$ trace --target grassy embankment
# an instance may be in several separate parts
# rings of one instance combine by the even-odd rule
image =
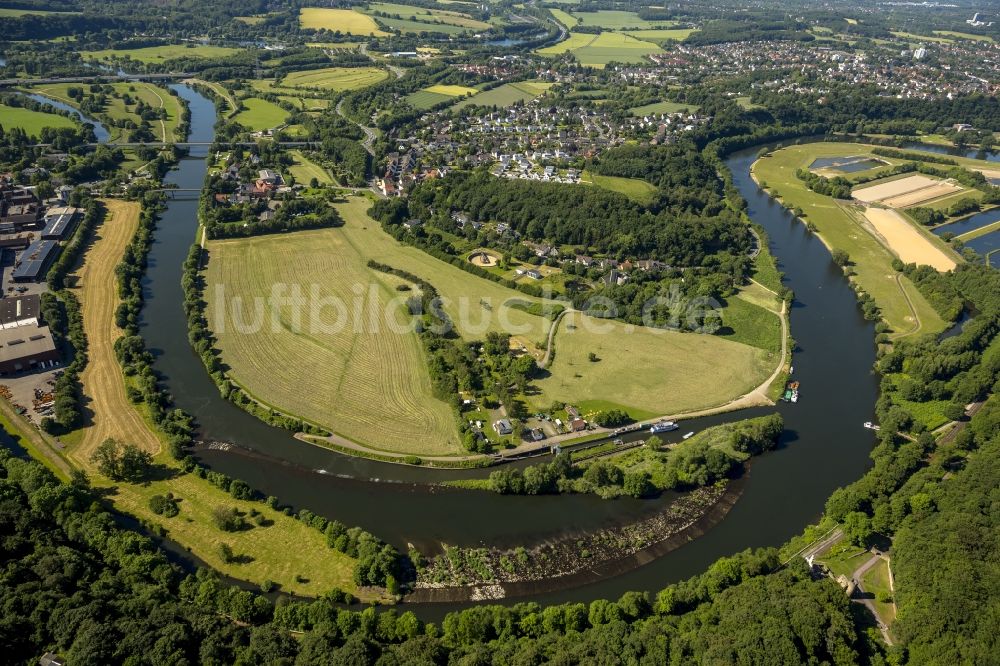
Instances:
[[[801,208],[806,221],[814,225],[822,241],[831,249],[842,249],[848,253],[856,275],[852,278],[874,298],[895,338],[918,332],[927,333],[943,330],[945,323],[908,279],[900,275],[892,268],[893,254],[868,231],[857,211],[851,205],[811,191],[795,175],[796,169],[809,167],[817,157],[850,156],[870,153],[873,147],[860,144],[836,143],[811,143],[782,149],[755,162],[752,171],[758,182],[766,184],[770,192],[781,199],[789,209]]]
[[[182,471],[169,456],[148,417],[127,399],[124,376],[113,349],[114,341],[122,334],[113,321],[118,300],[115,267],[138,226],[139,205],[135,203],[111,200],[104,203],[110,214],[97,231],[96,237],[78,270],[75,290],[82,303],[84,327],[88,340],[89,362],[81,377],[89,418],[66,457],[89,475],[94,485],[108,490],[108,498],[118,510],[165,529],[167,536],[222,573],[253,582],[273,581],[285,591],[308,595],[320,595],[335,587],[355,591],[352,579],[354,560],[328,547],[322,534],[297,520],[258,502],[240,501],[205,480]],[[136,445],[154,454],[157,467],[154,479],[144,484],[115,483],[103,477],[91,461],[92,452],[108,437]],[[237,532],[223,532],[214,525],[212,514],[215,507],[234,507],[246,515],[255,510],[264,516],[265,525]],[[150,497],[169,493],[179,499],[180,514],[170,519],[156,514],[149,508]],[[218,549],[223,542],[229,545],[235,554],[250,560],[240,563],[224,562]]]
[[[432,398],[424,358],[414,333],[375,336],[346,329],[325,334],[309,333],[308,320],[299,332],[294,331],[286,308],[266,307],[264,331],[250,335],[237,334],[231,307],[220,316],[211,302],[207,309],[223,355],[235,379],[259,400],[296,414],[379,450],[420,454],[460,453],[448,407]],[[321,297],[339,297],[353,303],[355,283],[372,292],[380,311],[375,321],[383,326],[388,316],[399,316],[402,305],[386,306],[399,281],[365,267],[369,257],[429,280],[445,299],[445,309],[465,340],[482,340],[487,331],[513,331],[525,346],[545,346],[551,321],[505,305],[509,300],[538,301],[440,261],[418,249],[399,244],[366,215],[369,200],[354,196],[338,207],[346,222],[345,227],[277,236],[209,243],[208,299],[214,301],[215,284],[224,284],[228,297],[267,298],[272,284],[299,285],[307,292],[316,283]],[[772,352],[718,337],[653,330],[571,313],[562,322],[555,337],[555,359],[546,377],[536,381],[526,400],[535,408],[546,408],[555,400],[621,406],[649,414],[663,414],[719,405],[750,390],[769,375],[775,360]],[[601,361],[588,361],[589,352],[595,352]]]

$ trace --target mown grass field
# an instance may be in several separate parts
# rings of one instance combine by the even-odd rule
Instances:
[[[801,207],[805,214],[805,220],[814,224],[821,238],[828,247],[846,250],[856,272],[855,280],[875,299],[892,331],[892,336],[899,337],[912,333],[930,333],[943,330],[945,323],[908,279],[899,275],[892,267],[893,254],[863,227],[862,220],[834,199],[812,192],[794,175],[797,168],[806,168],[817,158],[871,153],[871,147],[855,144],[823,142],[785,148],[755,162],[753,172],[758,181],[764,183],[791,208]],[[916,315],[916,321],[906,300],[912,302]]]
[[[452,85],[436,84],[422,89],[408,95],[406,99],[413,107],[420,109],[429,109],[436,105],[458,97],[469,96],[477,94],[477,89],[465,86],[457,85]]]
[[[452,108],[457,110],[472,105],[507,107],[522,101],[529,101],[542,95],[552,85],[545,82],[538,82],[526,81],[522,82],[504,84],[490,90],[479,93],[470,98],[464,99],[456,103]]]
[[[152,452],[161,451],[161,442],[145,414],[129,402],[125,392],[125,380],[112,346],[121,333],[114,322],[114,311],[118,303],[115,268],[138,225],[139,205],[133,202],[105,200],[108,215],[99,228],[79,270],[74,289],[81,302],[84,328],[88,342],[88,364],[80,377],[90,417],[84,429],[68,448],[69,459],[87,472],[95,486],[107,489],[115,508],[145,521],[162,526],[170,539],[178,542],[220,572],[259,584],[267,579],[279,584],[284,591],[318,596],[334,587],[354,591],[352,576],[354,560],[327,547],[323,534],[261,503],[238,501],[203,479],[182,472],[164,451],[155,457],[158,471],[152,480],[142,485],[123,483],[115,484],[102,476],[90,460],[93,450],[108,436]],[[236,533],[221,532],[213,523],[212,511],[219,506],[232,506],[247,514],[252,509],[259,510],[271,524]],[[149,498],[170,492],[179,499],[180,513],[171,519],[155,514],[149,507]],[[237,555],[252,556],[252,561],[238,564],[224,562],[219,553],[219,544],[228,543]],[[297,574],[308,582],[296,582]]]
[[[636,201],[643,203],[649,203],[657,192],[657,188],[649,182],[640,179],[600,175],[585,170],[581,175],[581,180],[588,180],[595,186],[621,193]]]
[[[934,30],[934,34],[946,37],[991,43],[995,41],[993,37],[986,35],[981,35],[969,33],[944,30]]]
[[[366,268],[369,256],[392,264],[391,258],[379,254],[343,229],[328,229],[209,243],[208,281],[209,318],[224,359],[234,378],[259,400],[322,425],[343,436],[380,450],[405,453],[443,455],[462,452],[451,408],[433,397],[424,353],[415,331],[400,332],[408,321],[404,306],[407,294],[394,290],[400,279]],[[274,284],[298,286],[304,295],[289,306],[267,302],[266,316],[259,330],[238,328],[232,297],[268,299]],[[362,317],[344,314],[345,327],[337,328],[339,313],[333,306],[319,308],[324,300],[341,302],[351,314],[356,303],[364,308]],[[219,301],[215,289],[224,287],[227,301]],[[302,319],[302,326],[295,326],[296,312]]]
[[[652,22],[641,18],[638,13],[618,10],[599,10],[591,12],[577,11],[573,15],[578,18],[581,25],[604,28],[610,30],[635,29],[651,29],[657,26],[670,23],[669,21],[663,22]]]
[[[245,98],[241,101],[244,107],[234,118],[240,124],[254,131],[259,131],[274,128],[284,123],[288,116],[288,112],[273,103],[257,98]]]
[[[572,403],[583,400],[603,400],[657,414],[677,413],[720,405],[751,390],[767,378],[773,368],[765,351],[715,336],[657,330],[604,320],[593,320],[580,313],[570,313],[564,316],[555,339],[555,355],[548,377],[534,383],[541,392],[528,398],[538,408],[547,407],[555,400]],[[600,360],[592,363],[587,356],[594,352]]]
[[[431,23],[439,22],[468,29],[481,30],[486,30],[490,28],[490,24],[472,18],[460,12],[440,9],[430,9],[408,5],[381,2],[369,4],[368,11],[384,13],[393,16],[397,15],[402,19],[407,19]]]
[[[345,68],[341,66],[328,68],[289,73],[282,80],[280,85],[293,88],[316,88],[325,90],[340,91],[356,90],[370,86],[385,80],[388,76],[388,71],[373,67]]]
[[[300,27],[304,29],[326,30],[345,34],[380,37],[389,35],[381,29],[371,17],[354,10],[309,7],[300,9],[299,14]]]
[[[541,55],[561,54],[570,51],[575,55],[582,65],[601,68],[610,62],[618,62],[636,64],[647,62],[646,56],[655,53],[661,53],[662,49],[656,44],[636,38],[627,33],[609,32],[602,32],[596,35],[571,32],[568,38],[558,44],[536,51]]]
[[[113,58],[128,58],[145,63],[159,63],[178,58],[220,58],[238,53],[240,49],[235,48],[191,43],[148,47],[133,49],[111,49],[81,52],[81,56],[85,59],[96,60],[109,60]]]
[[[46,127],[62,128],[67,127],[73,127],[77,124],[69,117],[0,104],[0,126],[7,130],[18,128],[22,129],[30,136],[38,136],[42,129]]]
[[[553,18],[568,29],[570,29],[579,23],[579,19],[564,10],[556,8],[548,8]]]
[[[658,113],[697,112],[700,106],[693,104],[669,101],[661,101],[629,109],[633,116],[642,116],[648,114]]]

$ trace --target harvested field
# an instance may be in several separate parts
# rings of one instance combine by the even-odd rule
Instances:
[[[92,453],[101,442],[110,437],[135,445],[154,453],[160,449],[160,441],[126,396],[124,377],[113,348],[115,340],[123,335],[115,322],[115,310],[119,302],[115,269],[138,226],[140,208],[139,203],[105,199],[106,218],[97,230],[95,240],[86,253],[83,265],[76,271],[77,281],[74,291],[82,303],[84,329],[88,340],[88,363],[80,378],[87,401],[86,410],[91,414],[79,445],[70,450],[70,457],[87,467]]]
[[[913,206],[926,201],[951,194],[961,190],[961,186],[922,175],[912,175],[904,178],[897,179],[862,188],[856,189],[852,192],[854,198],[865,203],[874,203],[879,202],[891,207],[904,207]]]
[[[897,211],[879,208],[868,208],[865,212],[865,216],[888,246],[904,263],[913,263],[931,266],[940,271],[948,271],[956,268],[956,262],[930,240],[924,236]]]
[[[389,76],[387,71],[374,67],[357,67],[353,68],[339,67],[332,67],[289,73],[282,81],[280,85],[295,88],[313,88],[325,90],[340,91],[361,89],[379,83]]]

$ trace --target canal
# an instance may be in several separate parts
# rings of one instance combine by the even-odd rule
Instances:
[[[293,505],[364,528],[404,550],[409,544],[434,552],[443,543],[463,546],[528,544],[569,533],[580,533],[635,520],[661,509],[668,499],[604,501],[592,496],[511,497],[489,493],[441,489],[430,482],[485,474],[482,470],[432,470],[381,463],[341,455],[297,441],[288,432],[271,428],[221,398],[189,343],[182,309],[181,266],[197,230],[197,200],[170,200],[158,226],[145,280],[142,333],[156,357],[155,365],[178,405],[197,417],[203,439],[235,446],[198,449],[201,462]],[[874,360],[873,325],[863,319],[850,286],[821,242],[755,186],[748,173],[757,152],[743,151],[726,160],[736,184],[749,203],[749,216],[768,231],[771,247],[796,295],[790,321],[797,346],[794,357],[795,377],[803,385],[800,402],[686,422],[680,432],[776,409],[785,417],[786,429],[777,451],[755,459],[742,484],[744,494],[724,520],[701,537],[647,564],[590,584],[530,597],[544,603],[618,596],[626,590],[657,590],[669,583],[703,571],[714,559],[751,547],[780,544],[819,516],[826,498],[836,488],[855,480],[865,471],[874,437],[860,425],[873,417],[878,382],[870,371]],[[215,109],[210,101],[187,86],[174,86],[191,107],[191,142],[212,140]],[[205,148],[195,147],[166,178],[168,186],[201,188],[206,172]],[[438,618],[452,605],[409,605],[428,619]]]

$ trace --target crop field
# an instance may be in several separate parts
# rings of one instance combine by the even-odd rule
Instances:
[[[771,192],[781,198],[787,207],[801,207],[805,214],[804,219],[815,226],[822,241],[830,248],[842,249],[849,254],[856,281],[874,298],[891,329],[894,338],[913,333],[930,333],[943,330],[945,323],[911,282],[892,268],[893,254],[865,229],[867,222],[859,213],[829,197],[812,192],[795,175],[796,169],[809,167],[817,158],[869,154],[873,148],[859,144],[824,142],[784,148],[758,160],[752,168],[757,181],[766,183]]]
[[[478,30],[486,30],[490,28],[490,24],[472,18],[457,11],[433,9],[392,3],[370,3],[367,11],[383,13],[393,16],[398,16],[402,19],[408,19],[431,23],[439,22],[464,28]]]
[[[570,403],[587,400],[605,400],[624,406],[657,414],[671,414],[723,404],[749,391],[767,378],[774,366],[767,362],[767,353],[762,350],[715,336],[657,330],[604,320],[595,320],[573,311],[564,316],[555,339],[555,356],[548,377],[535,382],[541,393],[528,398],[537,408],[546,407],[556,400]],[[594,352],[600,360],[592,363],[587,356]]]
[[[451,108],[458,109],[473,105],[506,107],[521,101],[528,101],[536,98],[543,94],[551,85],[550,83],[525,81],[517,83],[508,83],[459,101]]]
[[[617,10],[600,10],[592,12],[576,11],[572,14],[579,20],[580,25],[603,28],[609,30],[650,29],[665,24],[672,25],[671,21],[653,22],[642,19],[637,13]]]
[[[257,98],[245,98],[241,101],[244,107],[234,118],[240,124],[252,130],[257,131],[275,128],[285,122],[288,116],[288,112],[273,103]]]
[[[661,29],[631,30],[628,34],[640,39],[646,40],[660,44],[669,41],[682,41],[699,30],[692,28],[659,28]]]
[[[648,61],[645,56],[655,53],[661,53],[662,49],[654,43],[640,40],[626,33],[604,32],[595,35],[571,32],[569,38],[558,44],[536,51],[542,55],[560,54],[571,51],[583,65],[602,69],[609,62],[640,64]]]
[[[328,170],[317,164],[304,156],[300,150],[291,150],[289,153],[293,160],[293,164],[288,168],[289,173],[294,177],[297,183],[308,185],[313,177],[321,184],[331,184],[334,182]]]
[[[338,31],[345,34],[382,37],[389,34],[382,30],[371,17],[354,10],[346,9],[316,8],[300,8],[299,19],[300,27],[304,29],[325,30],[332,32]]]
[[[963,190],[960,185],[922,175],[912,175],[903,178],[891,180],[852,191],[852,196],[856,199],[865,203],[874,203],[878,202],[891,207],[909,207]]]
[[[865,216],[893,252],[905,263],[913,263],[931,266],[940,271],[954,270],[956,262],[929,238],[923,234],[897,211],[880,208],[870,207],[864,212]]]
[[[76,126],[75,122],[68,117],[0,104],[0,126],[7,130],[15,128],[23,129],[30,136],[38,136],[43,127],[63,128]]]
[[[461,452],[451,408],[433,397],[425,357],[415,331],[401,332],[407,322],[404,295],[394,289],[402,281],[366,267],[368,256],[378,256],[339,229],[328,229],[209,243],[208,282],[209,318],[232,376],[257,399],[320,424],[341,435],[384,451],[439,455]],[[258,330],[240,329],[233,298],[258,299],[265,304],[266,321]],[[302,296],[286,306],[269,300],[273,284],[302,289]],[[226,303],[218,301],[215,290],[221,286],[227,293]],[[351,316],[355,303],[363,303],[360,317]],[[346,306],[344,314],[328,304],[335,301]],[[297,314],[303,318],[300,325],[294,324]]]
[[[96,60],[108,60],[114,58],[128,58],[145,63],[159,63],[178,58],[220,58],[238,53],[240,49],[227,47],[189,43],[185,44],[156,46],[133,49],[112,49],[82,52],[81,56],[85,59]]]
[[[555,20],[568,29],[572,28],[579,23],[579,19],[567,12],[557,8],[550,8],[549,10]]]
[[[641,116],[654,113],[665,114],[683,112],[696,112],[700,107],[697,105],[685,103],[669,101],[662,101],[638,107],[635,107],[629,110],[635,116]]]
[[[370,86],[385,80],[388,76],[388,71],[373,67],[345,68],[341,66],[321,69],[311,70],[290,73],[282,79],[281,85],[293,88],[316,88],[325,90],[340,91],[356,90]]]
[[[436,84],[423,89],[431,92],[454,97],[466,95],[474,95],[479,91],[475,88],[458,85]]]

